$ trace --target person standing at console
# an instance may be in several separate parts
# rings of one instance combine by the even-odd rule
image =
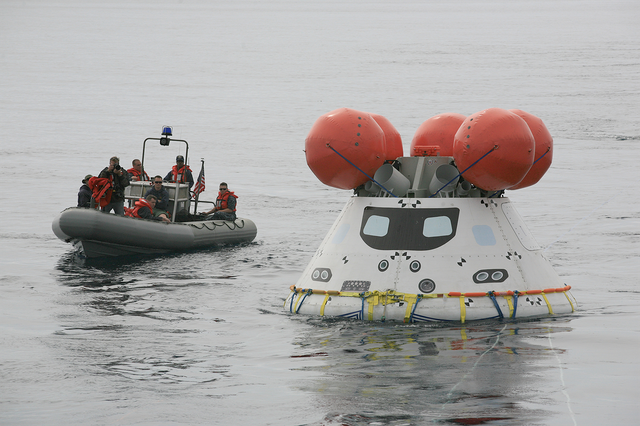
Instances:
[[[171,172],[170,170],[163,180],[170,182],[177,182],[184,183],[188,182],[190,189],[194,183],[192,172],[189,166],[185,164],[184,158],[181,154],[176,157],[176,165],[173,166]]]
[[[114,156],[110,160],[109,166],[103,169],[98,176],[100,178],[106,178],[110,180],[112,190],[110,203],[102,208],[102,212],[109,213],[112,209],[116,215],[124,216],[124,203],[125,197],[124,192],[124,188],[130,185],[128,174],[120,165],[118,157]]]

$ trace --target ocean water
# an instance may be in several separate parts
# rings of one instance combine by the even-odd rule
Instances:
[[[640,141],[640,3],[633,1],[335,1],[26,1],[8,0],[0,3],[0,187],[0,425],[419,425],[423,424],[560,425],[637,424],[640,316],[638,283],[640,250],[640,208],[636,194]],[[537,185],[507,194],[580,304],[574,315],[525,321],[446,324],[373,323],[289,315],[281,308],[284,300],[351,193],[322,185],[304,163],[304,138],[317,117],[342,106],[385,115],[401,133],[406,153],[416,128],[426,119],[441,112],[473,113],[489,107],[518,108],[541,117],[554,137],[554,163]],[[63,209],[74,204],[83,176],[97,173],[117,154],[125,165],[141,155],[143,139],[158,136],[163,125],[172,125],[175,137],[189,141],[189,158],[196,174],[204,158],[209,198],[223,179],[239,196],[239,215],[253,219],[259,228],[255,242],[244,246],[161,256],[85,261],[51,233],[51,220]],[[184,148],[175,144],[155,151],[148,172],[164,175]]]

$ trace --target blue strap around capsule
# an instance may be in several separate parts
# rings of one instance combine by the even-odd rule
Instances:
[[[516,314],[518,303],[519,292],[517,290],[515,291],[514,292],[514,299],[513,304],[514,304],[512,317],[510,318],[516,318]]]
[[[293,304],[296,294],[295,288],[294,288],[291,299],[290,306],[290,312],[293,313]]]
[[[299,311],[304,301],[313,291],[310,287],[306,292],[304,296],[298,305],[298,306],[295,313],[299,313]]]
[[[413,317],[418,304],[422,299],[422,294],[418,294],[414,305],[412,309],[411,315],[410,315],[408,323],[412,323],[413,321]]]
[[[494,305],[498,313],[500,319],[502,319],[505,317],[504,316],[498,303],[495,296],[494,291],[489,291],[488,294]]]

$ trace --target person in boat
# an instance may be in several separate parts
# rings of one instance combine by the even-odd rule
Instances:
[[[129,174],[120,166],[118,157],[115,156],[110,158],[109,166],[101,171],[98,177],[101,178],[106,178],[110,180],[112,190],[110,202],[102,208],[102,211],[108,213],[112,210],[118,215],[124,216],[124,202],[125,198],[124,191],[125,187],[129,186]]]
[[[145,198],[149,195],[154,195],[157,199],[157,201],[153,211],[154,216],[159,216],[163,214],[167,215],[169,199],[169,195],[167,190],[163,186],[163,181],[161,175],[156,175],[153,179],[153,186],[145,194]]]
[[[157,220],[167,222],[171,222],[164,213],[154,217],[153,210],[157,201],[157,196],[150,194],[145,197],[146,198],[141,198],[135,202],[135,207],[132,209],[128,209],[126,215],[131,217],[144,219]]]
[[[78,196],[78,202],[77,207],[84,207],[88,208],[91,207],[91,199],[93,194],[91,189],[89,188],[88,183],[89,179],[93,176],[88,173],[82,181],[82,185],[79,189]]]
[[[176,157],[176,165],[173,166],[171,171],[165,176],[164,180],[170,182],[177,182],[184,183],[188,182],[190,189],[194,183],[192,172],[189,166],[185,165],[184,158],[181,154]]]
[[[138,159],[134,159],[132,162],[132,168],[128,169],[127,172],[131,181],[150,181],[149,175],[142,169],[142,162]]]
[[[216,205],[209,211],[200,213],[201,215],[205,215],[207,220],[227,220],[232,221],[236,219],[236,199],[238,198],[233,192],[228,190],[228,184],[222,181],[219,186],[219,193],[216,201]]]

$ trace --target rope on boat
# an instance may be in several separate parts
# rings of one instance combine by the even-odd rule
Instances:
[[[407,302],[403,323],[410,323],[415,322],[413,317],[418,304],[422,299],[449,298],[459,298],[460,304],[460,322],[465,323],[467,307],[465,298],[478,297],[489,297],[497,311],[498,316],[501,320],[505,317],[495,297],[504,297],[509,307],[509,314],[508,318],[512,319],[516,318],[518,297],[522,295],[540,295],[544,299],[550,315],[555,315],[546,294],[563,293],[569,302],[573,312],[576,310],[567,293],[572,287],[568,285],[561,288],[550,288],[541,290],[470,292],[455,292],[432,294],[421,294],[401,293],[393,290],[366,292],[345,292],[334,290],[323,290],[298,288],[293,285],[289,289],[294,293],[290,296],[289,309],[291,313],[299,313],[302,304],[309,295],[325,295],[320,310],[320,315],[324,316],[325,308],[330,296],[355,297],[362,299],[360,318],[365,319],[365,300],[368,304],[367,319],[372,322],[374,307],[380,305],[384,306],[402,302]]]
[[[222,221],[222,224],[211,221],[196,223],[190,223],[186,224],[197,229],[201,229],[205,228],[211,231],[215,230],[218,227],[225,226],[231,230],[244,228],[245,224],[244,219],[229,221]],[[230,222],[234,225],[232,227],[229,222]],[[213,225],[213,227],[210,227],[209,224]]]
[[[498,148],[498,145],[494,145],[490,150],[473,163],[465,169],[444,185],[433,194],[428,197],[432,198],[437,195],[440,191],[446,187],[467,171],[492,152]]]
[[[335,149],[328,143],[325,145],[332,150],[363,174],[370,180],[377,184],[379,186],[389,194],[396,198],[398,198],[398,196],[397,196],[387,189],[381,184],[374,179],[352,162],[345,157]]]

